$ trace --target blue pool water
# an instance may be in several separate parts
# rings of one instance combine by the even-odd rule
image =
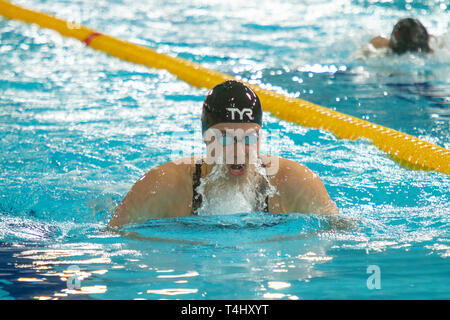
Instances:
[[[114,209],[137,179],[152,167],[182,156],[203,152],[200,129],[201,105],[207,90],[191,87],[167,72],[134,65],[85,47],[82,43],[32,25],[0,18],[0,284],[0,299],[449,299],[450,295],[449,176],[434,172],[412,171],[399,166],[369,142],[340,140],[326,131],[301,127],[265,114],[265,143],[262,151],[301,162],[317,173],[342,212],[338,218],[294,213],[276,216],[262,213],[152,220],[145,224],[127,226],[117,233],[105,229]],[[73,1],[18,0],[13,2],[83,24],[108,34],[174,55],[251,82],[420,137],[448,149],[450,145],[450,37],[448,31],[450,1],[283,1],[192,1],[150,1],[145,4],[129,0]],[[388,36],[396,20],[406,16],[418,17],[435,37],[436,53],[430,56],[361,57],[361,49],[374,35]]]

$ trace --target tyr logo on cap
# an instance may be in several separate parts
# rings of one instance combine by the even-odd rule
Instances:
[[[231,112],[231,120],[235,120],[235,113],[237,112],[239,115],[241,122],[243,119],[244,114],[247,114],[247,116],[250,120],[254,120],[253,116],[253,112],[252,109],[247,108],[243,108],[241,111],[239,108],[226,108],[227,110]]]

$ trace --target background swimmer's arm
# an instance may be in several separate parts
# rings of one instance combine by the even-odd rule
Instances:
[[[148,172],[138,181],[133,186],[116,210],[107,226],[115,227],[130,223],[143,222],[152,218],[161,218],[186,215],[190,214],[190,208],[188,208],[192,195],[192,190],[190,190],[192,183],[192,179],[189,179],[189,175],[184,165],[176,165],[172,161],[152,169]]]
[[[379,36],[372,38],[370,42],[376,49],[382,48],[386,48],[389,46],[390,40],[386,38]]]
[[[360,52],[365,56],[374,55],[372,54],[377,54],[379,48],[380,49],[388,49],[390,40],[382,37],[381,36],[377,36],[372,39],[371,40],[368,44],[362,47]]]
[[[293,161],[283,159],[289,162],[284,165],[283,173],[285,184],[284,188],[285,199],[284,201],[289,212],[311,213],[318,214],[338,214],[339,211],[334,201],[331,200],[323,183],[319,177],[307,167]]]

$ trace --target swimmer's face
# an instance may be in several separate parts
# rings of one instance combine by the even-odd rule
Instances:
[[[247,173],[250,166],[256,164],[259,154],[262,129],[260,125],[252,123],[220,123],[207,130],[204,135],[204,141],[207,147],[207,158],[212,163],[223,163],[227,165],[231,175],[238,177],[243,176]]]

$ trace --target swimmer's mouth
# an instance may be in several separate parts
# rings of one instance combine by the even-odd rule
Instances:
[[[245,164],[231,164],[233,165],[229,165],[229,170],[232,175],[239,176],[244,174],[246,169],[246,168]]]

